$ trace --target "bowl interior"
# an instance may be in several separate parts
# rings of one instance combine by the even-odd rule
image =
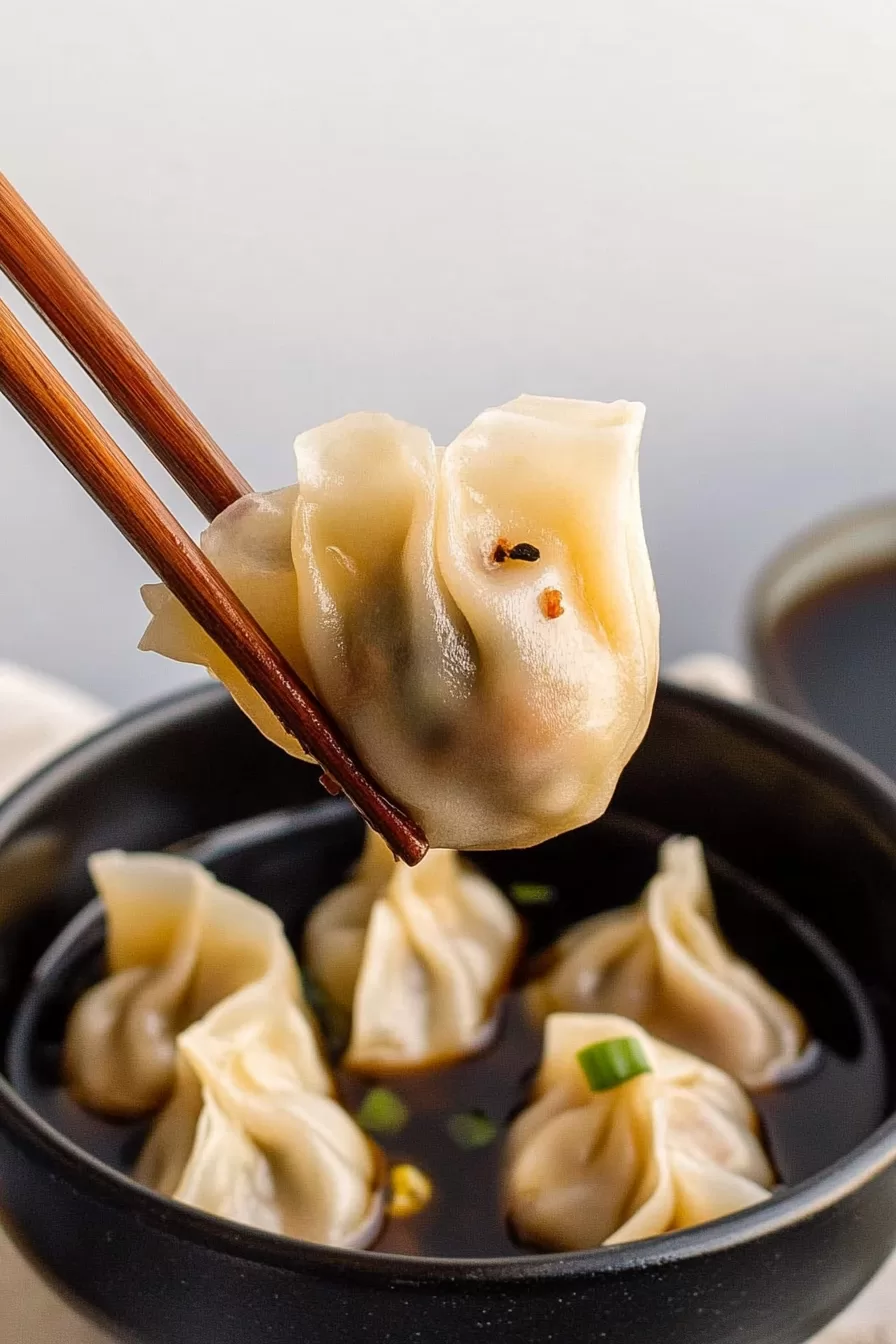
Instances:
[[[896,796],[888,784],[821,738],[799,731],[788,721],[669,687],[662,688],[647,740],[625,773],[606,819],[535,850],[476,857],[497,882],[548,882],[560,889],[557,904],[533,912],[533,949],[567,922],[634,899],[654,866],[658,840],[671,832],[700,835],[710,857],[723,925],[735,947],[802,1008],[825,1049],[826,1069],[806,1075],[793,1090],[820,1088],[810,1106],[797,1099],[795,1114],[763,1112],[780,1172],[792,1184],[772,1205],[656,1244],[661,1258],[730,1243],[732,1225],[745,1238],[803,1213],[879,1163],[893,1144],[890,1133],[896,1058]],[[185,848],[211,865],[220,876],[277,907],[296,941],[309,905],[341,877],[360,845],[360,828],[345,808],[321,800],[315,772],[286,758],[259,737],[220,691],[213,689],[178,698],[122,723],[46,771],[0,809],[0,1044],[7,1082],[0,1075],[0,1117],[27,1129],[31,1115],[50,1103],[33,1089],[52,1088],[53,1010],[27,997],[39,981],[50,984],[58,951],[40,963],[61,933],[91,898],[84,859],[98,847]],[[182,1223],[184,1236],[200,1225],[172,1207],[165,1224]],[[630,1263],[623,1248],[599,1255],[600,1264]],[[825,1120],[834,1094],[849,1097],[832,1124]],[[268,1240],[244,1242],[246,1253],[266,1257]],[[109,1148],[103,1158],[114,1167],[128,1157]]]
[[[754,1095],[768,1149],[784,1190],[824,1171],[870,1135],[886,1115],[889,1074],[886,1046],[871,1000],[845,960],[822,933],[763,886],[711,851],[708,858],[723,931],[734,949],[799,1006],[810,1026],[814,1049],[786,1084]],[[337,1076],[343,1101],[355,1110],[370,1085],[385,1085],[402,1098],[412,1119],[398,1137],[380,1139],[391,1162],[413,1162],[433,1179],[437,1198],[413,1222],[391,1221],[376,1247],[379,1251],[449,1257],[514,1256],[532,1251],[514,1240],[500,1208],[503,1131],[524,1104],[540,1053],[540,1041],[513,991],[505,1004],[499,1037],[484,1054],[454,1066],[411,1078]],[[150,1122],[120,1123],[92,1116],[72,1103],[61,1084],[59,1067],[64,1026],[76,998],[102,975],[104,920],[99,902],[90,902],[43,953],[7,1026],[3,1043],[8,1077],[20,1097],[59,1132],[116,1170],[128,1175],[148,1132]],[[209,866],[221,880],[267,903],[280,915],[298,955],[305,918],[315,903],[345,877],[360,853],[364,829],[347,803],[325,800],[232,823],[174,846]],[[522,982],[537,957],[570,923],[635,900],[656,867],[657,849],[667,831],[617,805],[600,821],[531,850],[475,855],[476,865],[509,894],[519,882],[550,887],[551,900],[521,908],[529,938],[518,981]],[[498,1128],[495,1140],[482,1148],[460,1146],[452,1135],[451,1116],[471,1111],[485,1116]],[[345,1041],[333,1040],[333,1067]]]

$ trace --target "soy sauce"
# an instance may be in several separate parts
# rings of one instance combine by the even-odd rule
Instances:
[[[550,883],[556,890],[552,903],[520,911],[529,929],[529,956],[503,1005],[496,1038],[480,1056],[418,1075],[361,1078],[336,1068],[340,1100],[355,1113],[371,1086],[385,1086],[402,1100],[410,1117],[399,1133],[377,1137],[390,1163],[410,1163],[431,1178],[434,1192],[431,1203],[411,1218],[389,1220],[375,1249],[405,1255],[477,1257],[513,1256],[532,1251],[517,1244],[505,1221],[501,1193],[507,1127],[528,1101],[541,1050],[541,1035],[526,1014],[519,989],[534,958],[566,928],[597,909],[633,902],[655,868],[660,833],[645,823],[614,812],[597,824],[532,851],[478,855],[476,861],[486,875],[510,893],[517,882]],[[732,946],[802,1010],[817,1045],[809,1061],[781,1086],[754,1095],[767,1149],[783,1186],[791,1185],[824,1169],[871,1134],[885,1114],[887,1077],[882,1042],[874,1012],[848,966],[814,928],[739,873],[709,856],[721,924]],[[55,1128],[120,1172],[130,1172],[150,1127],[148,1120],[124,1125],[90,1114],[73,1104],[60,1083],[61,1046],[68,1014],[81,993],[102,976],[104,924],[101,910],[85,914],[44,956],[7,1040],[7,1072],[18,1093]],[[278,829],[245,823],[239,837],[218,843],[214,836],[192,851],[221,878],[269,902],[282,916],[297,950],[306,912],[344,873],[361,840],[353,817],[334,817],[315,839],[306,823],[277,822]],[[454,1117],[477,1113],[495,1127],[492,1141],[477,1147],[458,1143]],[[301,902],[297,902],[296,872],[301,871]]]
[[[391,1164],[409,1163],[427,1174],[433,1185],[432,1201],[413,1217],[389,1220],[375,1249],[400,1254],[489,1257],[522,1253],[504,1219],[502,1205],[502,1158],[507,1126],[527,1101],[541,1052],[540,1034],[526,1012],[520,995],[514,992],[503,1004],[499,1035],[493,1046],[481,1055],[435,1071],[398,1077],[359,1077],[340,1070],[337,1078],[341,1097],[349,1109],[356,1112],[369,1088],[380,1084],[396,1094],[407,1106],[408,1124],[396,1136],[375,1135]],[[458,1141],[456,1119],[474,1114],[494,1124],[494,1138],[480,1148]]]
[[[896,776],[896,562],[845,577],[813,594],[788,613],[768,637],[763,653],[774,678],[780,678],[784,698],[890,774]]]

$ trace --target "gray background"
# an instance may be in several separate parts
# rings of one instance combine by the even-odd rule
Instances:
[[[896,12],[890,0],[449,0],[257,0],[251,5],[224,0],[0,0],[0,165],[63,241],[256,486],[266,489],[291,478],[294,433],[351,409],[381,408],[427,425],[444,442],[481,409],[522,391],[647,401],[642,473],[645,513],[663,611],[666,657],[702,646],[737,652],[742,598],[756,566],[788,533],[840,505],[895,491],[893,329],[896,318]],[[121,706],[196,676],[134,649],[145,620],[137,594],[144,567],[9,408],[0,404],[0,654],[67,677]],[[129,451],[133,441],[108,412],[108,421]]]

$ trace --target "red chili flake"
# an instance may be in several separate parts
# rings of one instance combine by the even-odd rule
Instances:
[[[549,588],[541,592],[539,600],[542,613],[548,619],[555,619],[562,615],[565,609],[562,604],[562,594],[559,589]]]
[[[511,549],[510,543],[504,538],[499,538],[496,543],[492,553],[492,560],[494,563],[501,564],[507,559]]]
[[[320,773],[319,781],[323,788],[330,794],[335,797],[341,793],[341,786],[326,773]]]

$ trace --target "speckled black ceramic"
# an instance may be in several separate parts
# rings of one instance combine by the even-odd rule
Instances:
[[[881,1124],[853,1150],[755,1210],[673,1237],[596,1252],[487,1260],[415,1259],[326,1249],[240,1229],[158,1198],[81,1151],[39,1118],[0,1075],[0,1202],[5,1223],[24,1251],[78,1306],[142,1344],[377,1344],[381,1341],[465,1344],[491,1337],[521,1344],[735,1344],[795,1344],[810,1337],[846,1305],[896,1244],[896,1138],[891,1081],[896,1069],[896,789],[848,754],[783,717],[734,707],[688,692],[663,688],[646,742],[623,777],[609,820],[577,833],[556,853],[585,876],[604,853],[605,837],[629,822],[654,834],[681,831],[699,834],[714,857],[784,902],[796,923],[806,917],[849,965],[883,1046]],[[192,840],[203,854],[201,835],[244,819],[321,800],[316,774],[268,746],[217,688],[207,688],[138,713],[61,759],[0,807],[0,1060],[34,969],[53,940],[90,897],[84,859],[97,847],[157,848]],[[554,858],[537,849],[524,859],[541,876]]]

